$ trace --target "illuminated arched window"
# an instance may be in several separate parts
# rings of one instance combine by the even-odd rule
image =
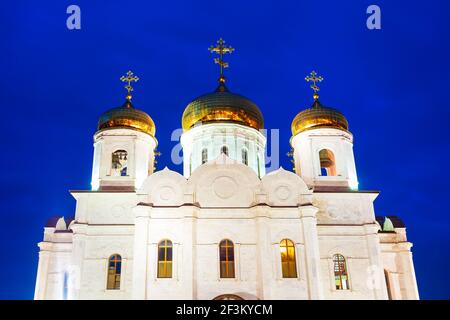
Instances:
[[[114,176],[127,176],[127,160],[128,158],[127,151],[123,150],[116,150],[112,155],[111,175]]]
[[[280,248],[282,268],[282,274],[283,278],[296,278],[297,276],[296,264],[295,251],[295,246],[293,242],[291,240],[287,239],[283,239],[280,243]]]
[[[202,161],[201,163],[203,164],[207,162],[208,160],[208,151],[205,147],[202,151]]]
[[[247,149],[242,149],[242,162],[243,164],[248,165],[248,153]]]
[[[327,149],[323,149],[319,151],[320,164],[321,172],[321,176],[336,176],[336,168],[335,157],[332,151],[331,151]]]
[[[339,254],[335,254],[333,257],[334,268],[334,272],[336,289],[339,290],[345,290],[349,289],[348,276],[346,262],[346,260],[343,255]]]
[[[227,239],[221,241],[219,246],[220,264],[220,277],[223,278],[234,278],[235,276],[234,250],[234,246],[233,242]]]
[[[121,269],[122,260],[120,255],[116,254],[112,254],[114,255],[111,255],[108,261],[108,270],[107,285],[107,289],[110,290],[118,290],[120,289]]]
[[[221,147],[221,153],[222,153],[228,156],[229,154],[228,147],[224,145],[224,146]]]
[[[172,272],[173,250],[173,246],[171,241],[166,239],[161,241],[160,241],[158,245],[158,278],[171,278],[172,276]]]

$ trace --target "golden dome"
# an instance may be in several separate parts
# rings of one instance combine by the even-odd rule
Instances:
[[[156,127],[153,121],[150,116],[146,113],[140,110],[133,107],[129,98],[127,101],[120,107],[114,108],[107,111],[101,115],[98,124],[98,130],[114,128],[124,128],[137,130],[155,137]]]
[[[313,129],[320,128],[334,128],[343,130],[348,131],[348,122],[344,115],[339,111],[335,109],[322,106],[318,100],[316,94],[314,103],[311,108],[305,110],[297,114],[293,121],[291,127],[293,137],[294,136],[301,132]]]
[[[222,80],[215,92],[201,96],[190,102],[184,111],[182,118],[182,124],[183,130],[188,130],[198,123],[225,122],[231,122],[251,127],[258,130],[264,128],[264,123],[262,114],[257,105],[248,99],[240,95],[229,92]]]

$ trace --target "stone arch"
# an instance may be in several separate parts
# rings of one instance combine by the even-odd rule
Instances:
[[[171,170],[166,167],[162,170],[154,173],[147,177],[142,186],[137,192],[137,194],[146,195],[148,198],[144,201],[154,205],[167,206],[182,205],[184,202],[184,197],[186,185],[186,178],[177,172]]]
[[[234,294],[222,294],[218,296],[217,296],[211,300],[245,300],[245,299],[238,295]]]
[[[308,188],[302,178],[292,172],[287,171],[280,167],[280,168],[268,174],[261,179],[262,189],[267,196],[268,205],[296,206],[300,204],[309,202],[311,200],[304,198],[312,195],[312,192]]]

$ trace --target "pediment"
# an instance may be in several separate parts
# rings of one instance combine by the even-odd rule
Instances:
[[[218,158],[203,165],[196,169],[188,180],[188,185],[192,188],[194,195],[194,202],[201,207],[249,207],[255,204],[255,191],[259,190],[260,184],[260,180],[251,168],[222,154]]]
[[[177,206],[181,205],[185,202],[184,195],[186,187],[186,178],[177,172],[169,169],[167,167],[162,170],[154,173],[145,180],[142,186],[137,192],[138,195],[146,195],[144,202],[155,205],[168,206]]]

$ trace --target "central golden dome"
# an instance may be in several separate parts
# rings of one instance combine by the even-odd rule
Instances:
[[[130,100],[128,98],[125,103],[120,107],[114,108],[107,111],[101,115],[98,124],[98,130],[114,128],[125,128],[130,129],[137,130],[155,137],[156,127],[153,121],[150,116],[146,113],[140,110],[133,107]]]
[[[189,103],[184,112],[182,118],[182,126],[184,131],[188,130],[197,124],[203,123],[222,122],[231,122],[251,127],[258,130],[264,128],[264,123],[262,114],[258,107],[250,100],[240,95],[229,92],[224,83],[222,81],[214,92],[201,96]]]

